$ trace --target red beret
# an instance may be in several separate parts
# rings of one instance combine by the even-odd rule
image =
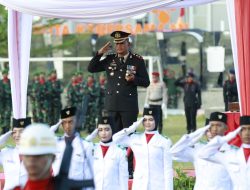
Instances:
[[[152,75],[155,76],[159,77],[159,72],[152,72]]]

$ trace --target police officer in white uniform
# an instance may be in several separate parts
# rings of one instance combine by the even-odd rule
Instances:
[[[19,155],[19,144],[20,136],[25,127],[31,124],[31,119],[29,116],[28,118],[16,119],[13,118],[13,126],[12,131],[6,133],[5,136],[5,140],[3,141],[6,141],[11,134],[16,146],[13,147],[7,146],[0,151],[0,163],[2,164],[4,172],[5,177],[5,181],[4,190],[7,190],[13,188],[14,186],[26,184],[25,183],[27,180],[27,173],[25,169],[23,164],[22,159]]]
[[[250,154],[250,116],[240,116],[240,127],[234,131],[229,133],[223,137],[217,136],[209,143],[204,147],[204,151],[198,156],[211,162],[223,165],[227,170],[232,180],[233,184],[233,190],[250,190],[250,160],[249,156]],[[240,136],[243,143],[240,148],[234,147],[232,146],[230,150],[224,151],[217,151],[224,143],[228,142],[237,136],[238,132]]]
[[[95,144],[94,153],[94,160],[93,165],[94,169],[94,173],[95,189],[98,190],[128,190],[128,164],[125,150],[117,145],[112,141],[112,137],[113,125],[109,117],[103,117],[99,119],[97,131],[93,131],[99,137],[100,141],[99,143]]]
[[[167,89],[165,83],[159,79],[159,72],[152,72],[152,81],[147,89],[147,91],[145,101],[145,107],[150,107],[155,109],[157,118],[156,123],[159,133],[162,134],[163,123],[162,120],[162,111],[163,113],[166,108],[167,98]]]
[[[71,162],[69,172],[69,179],[80,180],[87,179],[91,179],[93,178],[93,174],[92,163],[93,162],[92,155],[93,148],[92,143],[89,142],[81,138],[79,133],[75,131],[74,122],[76,112],[76,108],[74,107],[70,107],[72,108],[67,108],[61,111],[62,127],[64,131],[64,136],[59,138],[57,142],[58,149],[58,153],[56,155],[56,159],[52,166],[53,170],[53,174],[56,176],[59,172],[62,159],[63,155],[66,145],[66,141],[70,141],[72,142],[73,150]]]
[[[114,142],[123,146],[130,147],[134,153],[136,163],[132,188],[134,190],[173,190],[173,179],[172,158],[170,152],[171,140],[165,138],[157,132],[157,128],[155,124],[154,113],[154,108],[145,108],[143,113],[144,117],[138,121],[133,123],[129,128],[126,128],[115,134],[114,134],[113,138]],[[142,133],[134,133],[136,129],[142,122],[146,132]]]
[[[177,161],[184,162],[192,162],[194,165],[196,176],[196,180],[194,190],[232,190],[232,182],[228,173],[226,169],[222,166],[217,164],[211,163],[205,160],[200,159],[198,156],[201,151],[203,152],[203,148],[207,143],[207,141],[199,141],[206,132],[207,139],[213,138],[218,135],[222,136],[227,129],[226,125],[227,117],[224,113],[217,112],[213,112],[210,116],[210,120],[209,125],[199,129],[192,133],[184,135],[171,149],[173,155],[173,159]],[[226,142],[220,149],[220,151],[224,151],[231,148]]]

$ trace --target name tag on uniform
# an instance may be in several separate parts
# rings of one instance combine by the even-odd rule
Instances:
[[[132,145],[138,146],[142,146],[142,144],[140,143],[135,143]]]
[[[82,157],[81,154],[76,154],[77,157]]]

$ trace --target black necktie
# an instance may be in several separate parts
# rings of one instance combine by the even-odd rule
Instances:
[[[123,65],[124,61],[124,57],[120,57],[120,61]]]
[[[75,137],[75,135],[69,137],[65,136],[65,141],[67,145],[67,143],[71,144]]]

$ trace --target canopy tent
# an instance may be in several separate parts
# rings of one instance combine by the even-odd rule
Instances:
[[[36,15],[46,17],[53,17],[65,19],[71,19],[87,23],[108,23],[118,21],[125,18],[130,17],[150,11],[154,9],[167,8],[173,8],[189,6],[196,4],[202,4],[212,2],[217,0],[134,0],[136,1],[128,0],[0,0],[0,4],[2,4],[9,8],[14,10],[20,12],[32,15]]]
[[[9,45],[10,69],[10,73],[12,89],[13,112],[14,118],[21,118],[26,116],[27,90],[30,47],[30,39],[32,27],[32,16],[28,15],[34,15],[57,18],[69,19],[89,23],[103,23],[114,22],[129,17],[133,16],[156,9],[161,9],[185,7],[207,3],[210,3],[217,0],[138,0],[134,1],[128,0],[45,0],[0,0],[0,4],[1,4],[9,8],[9,29],[8,33]],[[249,38],[248,36],[250,27],[249,19],[250,14],[248,10],[250,2],[250,0],[227,0],[228,13],[230,26],[234,63],[236,71],[236,76],[239,90],[241,114],[244,115],[250,115],[250,105],[247,98],[250,94],[249,82],[250,76],[248,63],[250,58],[248,52],[250,48]]]

